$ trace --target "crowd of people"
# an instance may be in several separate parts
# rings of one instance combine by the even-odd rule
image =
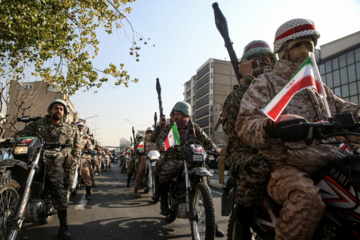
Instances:
[[[170,181],[176,175],[179,164],[179,155],[165,151],[165,139],[175,122],[180,138],[181,144],[190,139],[198,139],[206,149],[224,153],[219,162],[225,161],[230,168],[231,176],[236,180],[237,226],[240,230],[236,239],[251,239],[250,224],[248,220],[254,213],[256,207],[262,203],[266,191],[282,209],[275,226],[276,239],[311,239],[324,212],[325,206],[319,194],[319,190],[309,176],[337,156],[341,157],[344,154],[331,144],[320,144],[315,138],[310,145],[305,143],[306,129],[298,127],[300,122],[315,122],[329,119],[324,101],[327,100],[331,114],[342,113],[352,113],[357,122],[359,118],[360,109],[356,104],[344,101],[324,85],[327,98],[323,99],[315,88],[309,88],[295,94],[276,121],[269,118],[261,109],[278,93],[300,66],[313,52],[320,34],[311,20],[299,18],[288,21],[279,27],[275,35],[274,52],[266,41],[254,40],[245,46],[239,67],[239,72],[242,77],[227,98],[223,106],[221,122],[227,137],[227,144],[223,149],[219,149],[200,127],[191,120],[191,106],[186,102],[180,101],[175,104],[170,114],[170,123],[166,123],[164,115],[154,129],[148,128],[144,136],[137,134],[132,151],[125,151],[120,163],[121,168],[127,167],[127,187],[131,186],[131,180],[136,171],[133,197],[140,197],[139,190],[146,166],[146,155],[150,150],[157,149],[161,154],[156,165],[156,191],[152,199],[160,202],[161,214],[168,215],[170,210],[167,201]],[[86,199],[91,200],[91,188],[96,187],[94,169],[100,176],[100,165],[107,157],[112,158],[111,153],[95,143],[93,138],[87,134],[85,123],[79,122],[74,125],[68,124],[63,120],[68,111],[66,103],[61,100],[55,100],[48,108],[49,115],[25,127],[38,132],[40,128],[45,140],[54,140],[64,143],[68,143],[74,146],[55,150],[53,157],[47,161],[47,179],[52,183],[50,187],[54,206],[57,210],[60,221],[59,237],[66,240],[71,238],[67,225],[67,209],[66,190],[72,181],[67,176],[72,176],[77,162],[81,165],[81,175],[86,191]],[[216,236],[220,237],[224,236],[223,232],[216,226]],[[144,150],[137,154],[136,149],[142,141]]]

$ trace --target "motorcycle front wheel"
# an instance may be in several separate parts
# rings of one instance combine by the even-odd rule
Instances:
[[[16,215],[16,210],[19,203],[20,199],[18,191],[20,187],[19,183],[12,179],[1,179],[0,182],[0,239],[2,240],[9,239],[9,237],[17,234],[17,230],[12,230],[8,225],[9,221]]]
[[[210,240],[214,239],[215,229],[215,219],[214,208],[211,193],[211,191],[209,187],[203,183],[199,183],[195,185],[195,186],[192,192],[192,197],[195,219],[191,224],[191,234],[193,240]]]

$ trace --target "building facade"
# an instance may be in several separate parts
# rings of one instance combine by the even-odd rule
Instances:
[[[47,109],[49,105],[53,100],[58,99],[62,99],[68,104],[70,112],[69,117],[69,121],[77,121],[78,115],[74,113],[74,106],[65,94],[60,92],[59,88],[49,83],[41,81],[29,82],[20,82],[13,80],[10,82],[9,93],[9,102],[7,106],[7,116],[5,126],[6,131],[4,137],[9,137],[16,133],[16,131],[24,128],[25,124],[21,122],[17,122],[16,119],[23,116],[40,117],[44,117],[47,113]]]
[[[221,124],[216,132],[214,129],[219,119],[223,104],[227,96],[232,90],[234,85],[237,85],[237,81],[231,62],[227,61],[210,58],[203,65],[198,68],[195,76],[191,77],[191,79],[184,84],[184,101],[188,102],[192,107],[192,120],[197,123],[214,142],[216,144],[220,147],[226,144],[226,135],[222,132]]]
[[[335,94],[347,101],[349,101],[359,105],[360,103],[360,31],[320,46],[320,50],[317,53],[317,57],[319,69],[323,82],[330,88],[332,89]]]

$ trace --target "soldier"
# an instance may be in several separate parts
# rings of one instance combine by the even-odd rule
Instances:
[[[74,143],[74,128],[63,120],[68,111],[67,108],[67,104],[62,99],[56,99],[48,107],[48,115],[36,121],[30,123],[24,128],[23,132],[30,131],[36,132],[42,136],[45,142],[57,142],[70,145],[69,147],[55,147],[45,146],[44,149],[54,151],[53,158],[46,157],[46,186],[48,189],[51,196],[52,204],[57,211],[60,224],[58,235],[59,239],[71,240],[71,235],[68,229],[67,222],[67,209],[68,205],[67,198],[67,190],[64,186],[64,169],[63,165],[65,160],[69,160],[72,158],[66,158],[72,154]]]
[[[142,154],[139,157],[139,166],[138,171],[136,175],[135,181],[134,192],[134,197],[139,199],[140,195],[138,192],[138,188],[139,189],[143,178],[145,173],[147,160],[147,155],[149,151],[157,149],[156,148],[156,144],[150,141],[152,132],[153,132],[151,128],[147,128],[147,129],[145,133],[145,137],[144,141],[143,150]]]
[[[175,116],[174,120],[176,123],[177,127],[180,137],[181,144],[190,139],[195,138],[203,144],[206,150],[212,149],[218,153],[220,153],[220,149],[216,146],[201,128],[190,120],[191,112],[191,106],[186,102],[177,102],[173,108]],[[179,160],[177,154],[170,152],[166,152],[165,155],[165,161],[159,170],[160,193],[161,195],[161,214],[168,215],[170,211],[168,204],[168,197],[169,185],[173,177],[177,175],[179,164]],[[157,146],[160,151],[165,151],[165,140],[170,130],[173,125],[173,123],[165,126],[164,130],[162,130],[160,134],[156,143]],[[217,237],[223,237],[224,235],[221,229],[218,228],[217,224],[215,224]]]
[[[81,158],[82,164],[81,171],[81,175],[83,182],[84,185],[86,189],[86,193],[85,197],[87,200],[91,200],[91,189],[93,185],[93,183],[91,175],[92,170],[91,163],[91,157],[93,154],[94,149],[90,139],[88,135],[84,132],[85,125],[83,122],[79,121],[79,122],[75,123],[79,130],[80,136],[80,141],[82,152]]]
[[[128,189],[130,187],[130,183],[131,179],[132,176],[135,171],[136,165],[136,158],[137,158],[136,154],[133,154],[137,148],[138,144],[143,140],[143,136],[140,134],[139,133],[136,137],[136,144],[134,143],[133,149],[133,153],[131,154],[131,158],[128,165],[127,174],[127,185]]]
[[[80,157],[81,153],[80,138],[79,132],[77,126],[72,122],[73,123],[69,123],[72,127],[74,131],[74,135],[73,137],[74,141],[73,148],[71,155],[68,155],[66,161],[64,161],[64,166],[63,164],[64,170],[64,188],[69,189],[73,183],[75,171],[77,171],[76,166],[76,165],[80,166]],[[67,105],[67,116],[69,115],[69,105]],[[63,120],[65,121],[69,118],[67,117]],[[71,193],[75,189],[70,189]]]
[[[159,200],[160,196],[159,185],[160,187],[159,177],[159,173],[163,163],[164,163],[164,152],[160,152],[160,156],[157,161],[156,163],[155,180],[155,193],[152,197],[152,200],[157,203]],[[161,132],[165,127],[166,121],[165,117],[161,117],[159,123],[155,128],[151,136],[151,142],[156,143]],[[175,114],[173,110],[172,110],[170,114],[170,123],[173,123],[174,121]]]
[[[260,40],[255,40],[245,46],[239,67],[239,72],[242,76],[237,87],[229,95],[224,103],[222,111],[222,127],[227,136],[227,144],[222,150],[225,154],[225,160],[230,169],[231,176],[236,180],[237,220],[237,228],[242,230],[242,232],[238,231],[235,233],[239,234],[238,239],[251,239],[250,224],[249,220],[253,214],[256,205],[260,206],[262,204],[270,170],[268,161],[257,154],[257,150],[249,147],[238,137],[235,131],[235,124],[239,110],[242,97],[252,81],[262,73],[271,71],[277,58],[267,42]],[[259,64],[253,71],[252,62],[257,60]],[[220,161],[223,161],[222,156]]]
[[[248,145],[257,149],[262,155],[268,159],[271,165],[271,173],[267,191],[276,203],[283,206],[275,225],[276,239],[311,239],[325,210],[325,205],[319,193],[319,189],[311,179],[310,175],[332,160],[342,158],[343,154],[333,145],[322,143],[314,139],[309,146],[304,141],[308,133],[308,129],[301,127],[299,123],[308,121],[315,122],[329,119],[323,97],[313,88],[307,88],[295,94],[289,102],[276,122],[273,121],[262,112],[263,107],[279,92],[301,65],[313,52],[320,34],[315,28],[314,22],[308,19],[299,18],[290,20],[279,27],[275,35],[274,52],[278,54],[279,59],[275,65],[271,73],[264,73],[254,80],[243,97],[235,127],[240,138]],[[358,106],[352,103],[345,101],[334,95],[332,91],[324,85],[331,115],[333,116],[337,113],[352,113],[358,122],[360,110]]]

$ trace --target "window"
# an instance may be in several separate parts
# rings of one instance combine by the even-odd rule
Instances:
[[[325,68],[324,64],[320,64],[319,67],[319,71],[322,76],[325,72]]]
[[[355,52],[355,58],[357,62],[360,61],[360,48],[358,49],[356,49]]]
[[[343,55],[339,57],[340,68],[341,67],[347,66],[346,65],[346,55]]]
[[[339,67],[338,62],[338,58],[336,58],[332,60],[332,64],[333,70],[337,70]]]
[[[334,87],[333,82],[333,78],[332,73],[328,73],[327,75],[326,73],[326,80],[327,86],[331,88]],[[335,87],[338,86],[340,86],[340,83],[335,83]]]
[[[357,80],[360,80],[360,62],[358,63],[356,63],[356,70],[357,76]]]
[[[332,71],[331,61],[327,61],[325,64],[325,68],[327,74],[328,73]]]
[[[345,84],[348,83],[347,68],[343,68],[341,69],[340,70],[340,74],[341,84]]]
[[[354,83],[349,84],[350,96],[358,94],[357,90],[357,86],[356,82],[352,82]]]
[[[353,64],[351,65],[350,65],[346,68],[348,68],[348,76],[349,82],[353,82],[356,81],[355,65]]]
[[[348,65],[353,64],[355,60],[354,59],[354,52],[352,51],[348,53],[347,53],[346,57],[347,55],[347,63]]]
[[[358,96],[353,96],[351,97],[350,98],[350,102],[357,104],[359,104],[358,100]]]
[[[348,97],[349,95],[349,85],[346,84],[346,85],[341,86],[341,96],[344,97]]]
[[[341,91],[340,87],[338,87],[334,89],[334,94],[340,97],[341,97]]]

